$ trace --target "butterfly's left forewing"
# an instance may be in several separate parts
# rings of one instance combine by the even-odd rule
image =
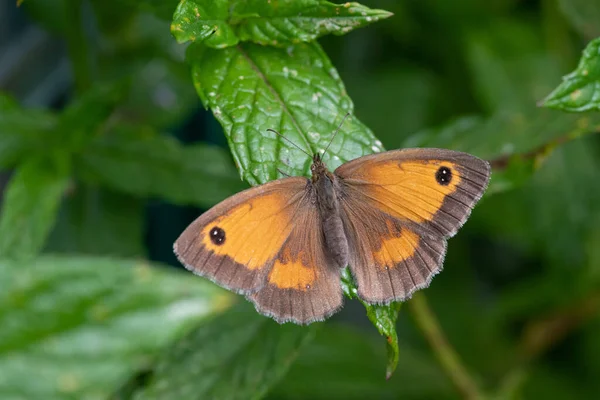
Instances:
[[[446,247],[446,239],[454,235],[466,220],[475,204],[481,197],[489,181],[490,168],[488,163],[468,154],[448,150],[432,149],[408,149],[377,154],[356,159],[339,167],[335,172],[340,180],[342,191],[340,201],[342,218],[350,249],[350,268],[357,282],[359,296],[367,302],[380,303],[406,299],[416,290],[427,286],[434,275],[441,270]]]
[[[187,268],[200,275],[207,277],[221,286],[245,295],[254,303],[258,311],[280,322],[292,321],[302,324],[324,319],[339,309],[343,303],[339,279],[339,268],[335,268],[326,253],[321,223],[313,193],[306,178],[292,177],[270,182],[237,194],[216,205],[193,222],[175,242],[174,249],[178,258]]]
[[[293,230],[295,210],[307,203],[306,178],[294,177],[279,180],[248,189],[229,198],[218,204],[197,218],[180,236],[174,244],[174,250],[179,260],[189,269],[199,275],[207,277],[223,287],[244,294],[259,290],[265,283],[266,277],[283,245]]]

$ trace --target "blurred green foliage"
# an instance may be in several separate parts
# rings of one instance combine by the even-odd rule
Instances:
[[[0,399],[167,399],[192,398],[355,399],[371,398],[436,399],[474,398],[531,399],[596,398],[600,390],[600,186],[600,151],[598,101],[600,97],[599,0],[491,1],[385,0],[337,5],[319,0],[181,0],[24,0],[22,7],[35,24],[66,41],[74,83],[68,103],[60,110],[22,108],[8,92],[0,96],[0,168],[11,177],[4,189],[0,221]],[[157,202],[206,208],[245,187],[279,177],[278,170],[295,175],[308,173],[309,158],[265,129],[276,129],[309,152],[323,148],[346,112],[351,113],[329,150],[328,167],[387,147],[434,146],[467,151],[491,161],[494,169],[490,189],[462,231],[450,243],[444,270],[426,290],[402,307],[396,322],[397,307],[364,307],[349,299],[343,312],[326,322],[304,327],[276,324],[243,303],[231,306],[238,298],[203,279],[144,260],[157,253],[148,238],[149,211]],[[176,137],[203,104],[223,128],[225,140],[214,139],[215,122],[192,132],[199,140],[189,145]],[[369,321],[388,339],[388,373],[397,365],[396,373],[386,383],[386,346]],[[170,232],[176,218],[172,213],[159,229]],[[346,277],[343,287],[351,298],[353,282]],[[170,247],[178,229],[161,244]]]

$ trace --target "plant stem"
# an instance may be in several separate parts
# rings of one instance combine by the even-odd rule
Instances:
[[[584,130],[576,129],[562,136],[548,142],[526,153],[504,156],[491,160],[490,163],[494,170],[505,170],[513,157],[517,157],[522,160],[537,159],[535,158],[546,156],[560,146],[571,141],[588,135],[600,133],[600,128],[595,128],[591,130]]]
[[[433,350],[440,364],[445,372],[465,399],[473,400],[480,399],[484,397],[481,393],[473,378],[469,374],[461,362],[458,355],[449,343],[442,330],[435,316],[429,307],[425,296],[421,293],[416,293],[408,304],[415,320],[417,324],[422,331]]]
[[[87,90],[91,85],[91,72],[87,50],[87,44],[85,38],[85,33],[83,29],[82,12],[82,0],[65,0],[66,19],[67,23],[65,29],[65,38],[74,76],[76,91],[80,94]]]

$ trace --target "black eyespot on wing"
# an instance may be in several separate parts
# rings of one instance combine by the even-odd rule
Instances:
[[[445,166],[441,166],[437,171],[435,175],[436,181],[441,185],[445,186],[449,184],[451,184],[450,183],[452,179],[452,173],[451,169]]]
[[[210,236],[211,241],[216,245],[222,245],[225,241],[226,237],[225,235],[225,231],[221,228],[216,226],[211,229],[209,234]]]

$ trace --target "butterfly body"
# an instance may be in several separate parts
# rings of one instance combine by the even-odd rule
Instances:
[[[487,186],[490,174],[489,163],[465,153],[438,149],[404,149],[366,156],[347,162],[331,173],[318,155],[314,155],[311,169],[312,177],[287,177],[239,193],[218,204],[194,221],[175,242],[174,249],[180,261],[189,269],[245,296],[254,303],[258,311],[281,322],[291,321],[302,324],[324,319],[338,310],[343,302],[340,278],[341,269],[349,265],[358,287],[358,297],[369,303],[388,303],[409,298],[415,290],[428,286],[434,275],[441,271],[447,240],[462,226]]]
[[[332,257],[337,267],[342,268],[348,265],[348,244],[344,230],[339,203],[343,188],[335,175],[330,172],[317,154],[313,159],[313,163],[311,166],[312,178],[310,183],[313,187],[314,193],[313,201],[319,209],[319,213],[322,224],[324,239],[328,255]]]

